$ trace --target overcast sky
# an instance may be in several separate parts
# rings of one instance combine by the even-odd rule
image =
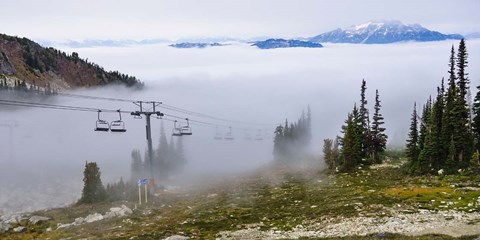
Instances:
[[[378,0],[343,0],[333,1],[311,0],[178,0],[84,0],[80,1],[50,0],[1,0],[0,33],[44,40],[85,39],[136,39],[159,38],[176,39],[180,38],[223,37],[246,38],[267,36],[272,37],[308,37],[340,27],[345,27],[373,20],[395,19],[407,23],[418,23],[430,29],[446,33],[464,33],[480,32],[480,0],[398,0],[394,1]]]

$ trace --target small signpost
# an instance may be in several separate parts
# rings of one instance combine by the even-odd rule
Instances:
[[[148,179],[144,178],[145,179],[140,179],[138,180],[139,200],[139,205],[143,204],[142,203],[142,195],[141,186],[144,186],[145,198],[145,203],[148,203],[148,193],[147,191]]]

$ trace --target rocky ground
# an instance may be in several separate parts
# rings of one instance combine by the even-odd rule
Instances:
[[[66,208],[52,209],[25,215],[4,216],[0,218],[0,239],[67,239],[71,238],[104,239],[310,239],[326,238],[369,239],[387,238],[408,239],[477,239],[480,235],[480,177],[463,175],[418,177],[405,176],[399,168],[401,161],[393,161],[374,167],[363,167],[350,174],[327,174],[314,168],[298,169],[277,166],[263,169],[247,176],[212,182],[204,182],[195,186],[175,188],[159,193],[147,204],[137,205],[133,202],[105,203],[94,205],[77,205]]]

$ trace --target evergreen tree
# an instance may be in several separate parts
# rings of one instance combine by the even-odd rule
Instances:
[[[454,109],[457,102],[458,90],[456,86],[456,80],[457,80],[455,68],[455,51],[452,45],[449,61],[449,72],[448,87],[445,98],[444,102],[445,106],[442,122],[442,128],[441,132],[442,138],[442,145],[446,147],[448,146],[448,151],[445,152],[443,157],[445,160],[445,170],[447,171],[457,165],[455,157],[455,152],[452,152],[452,149],[455,149],[456,144],[453,136],[455,129],[454,125],[455,123]]]
[[[429,126],[430,126],[431,154],[431,160],[432,158],[431,166],[434,170],[438,170],[442,168],[444,164],[444,161],[446,149],[444,147],[442,133],[442,122],[444,111],[444,99],[442,91],[443,87],[439,87],[437,90],[437,97],[432,107],[432,109]],[[442,84],[443,86],[443,79]]]
[[[346,123],[345,133],[343,138],[342,153],[343,162],[342,167],[342,171],[351,171],[361,160],[361,147],[358,141],[358,134],[357,127],[352,114],[349,114]]]
[[[132,149],[131,156],[132,160],[131,165],[131,183],[134,184],[140,179],[144,177],[144,167],[142,161],[141,155],[139,150],[137,149],[133,150]]]
[[[419,173],[419,164],[418,159],[420,150],[418,144],[419,140],[418,125],[417,121],[418,117],[416,109],[416,103],[414,103],[414,109],[412,115],[411,121],[410,128],[407,141],[406,149],[405,153],[409,161],[408,167],[408,171],[413,174]]]
[[[372,140],[370,145],[372,145],[372,156],[370,156],[375,163],[381,163],[381,159],[380,155],[385,151],[386,147],[387,140],[387,136],[385,133],[386,128],[382,127],[384,124],[384,119],[380,111],[381,106],[379,97],[378,90],[376,90],[376,94],[373,119],[371,133],[371,138]]]
[[[333,151],[333,140],[331,139],[324,139],[323,152],[324,156],[324,160],[326,165],[329,170],[333,170],[335,167],[335,161]]]
[[[160,135],[159,143],[158,147],[155,152],[154,164],[154,168],[157,175],[157,179],[166,179],[169,171],[167,161],[168,163],[169,146],[164,128],[164,125],[162,120],[161,124]]]
[[[284,130],[283,132],[284,127],[282,125],[278,125],[275,130],[274,145],[273,151],[274,159],[278,161],[282,159],[284,155]]]
[[[476,150],[480,150],[480,85],[478,86],[477,87],[477,92],[475,98],[474,97],[473,110],[474,116],[472,125],[472,129],[474,137],[475,147]]]
[[[454,161],[448,170],[451,172],[455,171],[460,168],[468,167],[470,158],[473,152],[473,139],[471,131],[469,127],[470,119],[470,110],[467,101],[467,96],[469,85],[468,74],[464,71],[468,63],[467,58],[468,54],[467,54],[464,40],[462,38],[457,55],[457,64],[458,70],[457,74],[458,80],[457,85],[458,89],[458,93],[454,108],[453,109],[453,139],[455,146]]]
[[[366,86],[366,82],[363,78],[362,80],[360,98],[360,105],[359,112],[360,116],[361,126],[360,138],[362,139],[361,146],[361,154],[362,158],[363,158],[367,157],[368,153],[368,149],[370,149],[370,145],[371,141],[370,134],[369,129],[370,131],[369,122],[369,113],[367,107],[366,107],[368,102],[365,95],[367,87]]]
[[[429,121],[430,123],[431,112],[431,108],[432,102],[431,97],[430,97],[426,104],[423,107],[421,119],[420,123],[419,140],[419,147],[421,151],[424,147],[425,143],[425,139],[427,135],[428,125]]]
[[[96,162],[89,162],[91,163],[86,162],[84,172],[84,179],[83,177],[84,186],[82,192],[82,196],[78,203],[93,203],[103,201],[106,199],[106,193],[100,177],[101,174]]]

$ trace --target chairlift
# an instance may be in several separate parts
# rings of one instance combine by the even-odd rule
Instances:
[[[96,126],[94,130],[97,131],[101,131],[106,132],[110,130],[110,127],[108,122],[104,120],[100,119],[100,114],[101,110],[98,110],[98,120],[96,122]]]
[[[225,133],[224,139],[227,140],[234,140],[234,137],[232,132],[232,128],[230,127],[229,126],[229,131]]]
[[[187,125],[182,127],[180,131],[181,135],[192,135],[192,131],[190,126],[189,125],[189,120],[188,118],[184,119],[187,121]]]
[[[222,134],[218,129],[218,127],[216,127],[216,129],[214,137],[215,140],[221,140],[223,139],[223,135]]]
[[[255,137],[255,140],[260,141],[264,140],[263,139],[262,134],[262,130],[258,130],[258,132]]]
[[[181,127],[177,127],[177,120],[175,120],[174,123],[174,127],[172,131],[172,136],[182,136],[182,130],[181,132],[182,128]]]
[[[124,123],[121,118],[121,114],[120,110],[117,110],[117,111],[119,114],[119,120],[112,121],[110,125],[110,131],[113,132],[117,132],[121,133],[122,132],[126,132],[125,124]]]
[[[245,132],[244,140],[252,140],[252,137],[249,131],[247,129]]]

